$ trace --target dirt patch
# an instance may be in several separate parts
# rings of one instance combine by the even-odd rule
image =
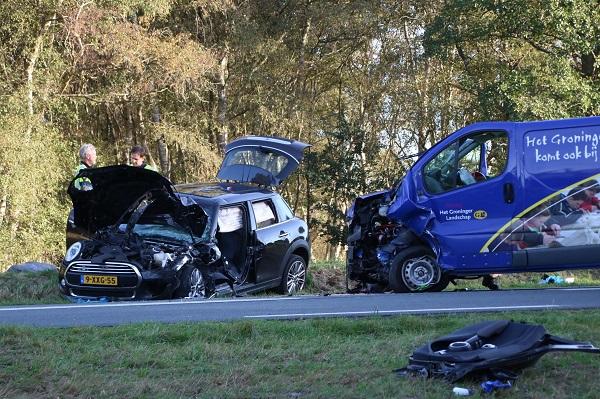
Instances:
[[[315,293],[346,293],[345,270],[341,268],[318,268],[316,269],[310,270],[309,291]]]

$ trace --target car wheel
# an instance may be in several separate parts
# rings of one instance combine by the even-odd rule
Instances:
[[[204,278],[199,268],[197,267],[188,265],[183,267],[179,275],[180,284],[174,294],[175,298],[198,298],[205,297],[206,291],[206,286]]]
[[[419,246],[406,249],[397,254],[392,263],[389,274],[389,286],[395,292],[421,292],[425,291],[430,292],[443,290],[449,284],[449,279],[443,275],[442,271],[436,261],[433,253],[426,247]]]
[[[283,294],[289,295],[293,295],[300,291],[304,288],[306,281],[307,266],[305,260],[300,256],[292,254],[284,269],[284,271],[281,284],[278,291]]]

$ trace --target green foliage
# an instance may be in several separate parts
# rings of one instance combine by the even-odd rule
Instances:
[[[322,199],[315,207],[327,216],[314,224],[334,243],[344,242],[346,234],[345,215],[348,206],[357,195],[377,188],[372,184],[373,180],[371,170],[375,160],[379,157],[379,143],[367,136],[366,132],[348,122],[344,114],[339,117],[339,129],[332,131],[325,131],[319,134],[315,149],[307,156],[308,174],[312,191]]]
[[[13,263],[31,260],[58,260],[58,249],[63,247],[65,222],[68,209],[65,205],[65,188],[69,178],[67,149],[64,140],[53,127],[42,122],[43,115],[35,115],[32,121],[24,112],[19,112],[20,106],[18,101],[12,99],[6,104],[11,113],[0,113],[0,201],[5,197],[6,209],[0,224],[0,241],[4,243],[3,250],[0,254],[0,270],[5,269]],[[30,123],[33,127],[30,138],[25,133]]]
[[[135,144],[147,145],[153,160],[174,183],[214,178],[223,142],[247,134],[275,135],[303,140],[314,145],[311,167],[284,184],[284,194],[298,214],[309,219],[318,239],[313,254],[322,258],[324,243],[335,245],[344,242],[343,213],[355,194],[391,186],[410,165],[410,155],[423,151],[453,131],[474,120],[549,118],[600,114],[600,80],[597,56],[600,52],[600,8],[595,1],[574,0],[464,1],[358,1],[108,0],[7,0],[0,2],[0,131],[1,199],[8,198],[5,214],[0,201],[0,237],[9,241],[7,249],[0,250],[0,261],[10,263],[28,256],[49,260],[61,257],[64,214],[70,205],[63,190],[77,161],[76,150],[85,141],[97,145],[101,165],[128,162],[128,149]],[[49,176],[44,176],[34,154],[41,150]],[[40,179],[38,188],[22,188],[25,178]],[[43,206],[30,198],[43,196]]]
[[[466,1],[448,1],[432,24],[427,27],[425,42],[428,53],[455,63],[462,71],[458,77],[463,88],[473,94],[471,106],[476,113],[475,118],[498,119],[510,119],[555,118],[571,116],[597,115],[600,111],[598,106],[600,97],[600,71],[596,58],[599,51],[600,29],[596,21],[600,16],[600,9],[596,1],[562,1],[556,0],[544,2],[525,0],[510,2],[500,2],[488,0]]]

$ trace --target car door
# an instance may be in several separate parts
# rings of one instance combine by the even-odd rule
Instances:
[[[461,274],[484,272],[510,267],[512,260],[512,244],[501,237],[494,235],[502,226],[511,221],[515,211],[514,194],[518,181],[515,176],[515,163],[510,154],[510,131],[500,130],[480,131],[463,134],[423,162],[417,181],[417,202],[421,207],[430,209],[433,217],[429,231],[440,250],[440,263],[448,269],[454,269]]]
[[[255,236],[255,270],[257,283],[265,282],[277,279],[278,282],[281,277],[282,263],[288,247],[289,247],[290,232],[286,230],[287,224],[279,220],[273,201],[270,198],[252,202],[251,207],[256,225]]]

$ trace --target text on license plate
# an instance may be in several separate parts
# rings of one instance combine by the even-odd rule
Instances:
[[[80,279],[82,284],[93,285],[106,285],[115,286],[118,284],[118,280],[116,276],[96,275],[81,275]]]

